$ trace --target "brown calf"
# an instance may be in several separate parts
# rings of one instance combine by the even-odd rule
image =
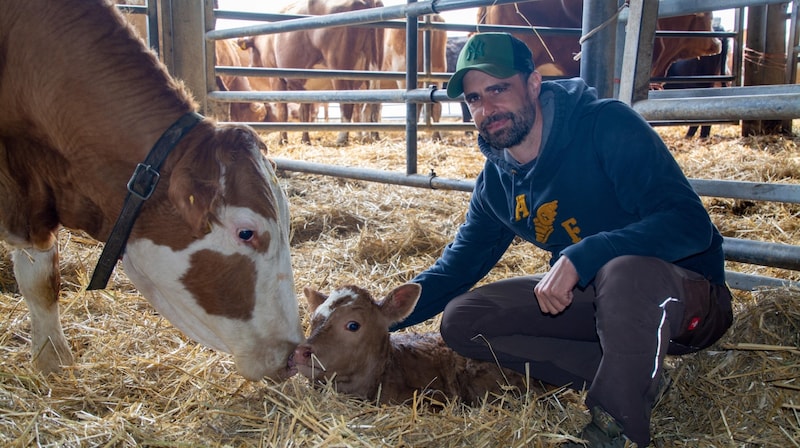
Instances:
[[[369,292],[356,286],[345,286],[331,292],[329,296],[308,288],[303,289],[312,313],[310,335],[294,352],[293,361],[298,372],[317,383],[332,383],[337,391],[382,403],[402,403],[414,397],[415,393],[440,396],[435,398],[459,398],[466,403],[475,404],[490,393],[500,393],[515,388],[523,392],[527,390],[524,376],[514,371],[489,363],[466,358],[447,347],[438,333],[411,334],[407,333],[390,334],[388,330],[391,325],[404,319],[413,309],[421,293],[419,284],[409,283],[395,288],[380,302],[375,302]]]

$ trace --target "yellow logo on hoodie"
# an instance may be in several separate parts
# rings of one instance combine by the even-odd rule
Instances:
[[[516,222],[526,218],[530,215],[525,199],[525,194],[521,194],[516,197],[515,218]]]
[[[546,243],[553,231],[553,226],[557,213],[558,200],[555,200],[544,204],[537,209],[536,216],[533,220],[536,236],[536,240],[542,244]]]

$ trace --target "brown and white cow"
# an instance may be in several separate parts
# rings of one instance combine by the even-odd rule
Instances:
[[[230,117],[232,121],[247,122],[261,122],[266,120],[268,111],[267,107],[264,103],[256,102],[249,102],[247,103],[229,103]],[[241,60],[239,47],[235,40],[226,39],[215,41],[215,47],[216,65],[223,66],[246,67],[250,64],[249,60],[245,62]],[[220,75],[216,77],[217,87],[222,91],[249,91],[253,90],[247,77],[227,75]]]
[[[477,18],[479,24],[548,27],[581,28],[583,0],[539,0],[528,2],[482,7],[478,9]],[[537,70],[544,75],[557,76],[579,76],[580,63],[573,58],[580,50],[579,38],[575,36],[555,35],[542,36],[531,34],[516,35],[527,44],[532,52]],[[651,77],[664,77],[668,68],[674,61],[719,53],[721,44],[718,39],[709,37],[697,38],[669,38],[664,37],[655,39]],[[657,29],[665,31],[712,31],[712,13],[708,12],[658,19]]]
[[[344,286],[336,289],[327,296],[309,288],[303,289],[311,311],[309,338],[295,349],[293,361],[299,373],[317,383],[332,383],[336,391],[383,403],[404,403],[416,394],[435,395],[438,400],[457,398],[468,404],[476,404],[489,394],[515,389],[525,394],[527,382],[523,375],[495,364],[466,358],[447,347],[438,333],[402,333],[390,334],[388,330],[391,325],[402,320],[411,313],[421,293],[421,287],[413,282],[396,287],[380,302],[375,302],[369,292],[357,286]]]
[[[669,38],[664,37],[655,39],[653,51],[653,64],[651,70],[651,76],[656,77],[666,76],[669,67],[676,61],[690,59],[699,57],[719,54],[721,50],[721,42],[718,38],[708,37],[691,37]],[[657,19],[657,29],[664,31],[713,31],[712,24],[713,14],[709,12]]]
[[[388,28],[384,30],[382,70],[392,72],[406,72],[406,29]],[[447,68],[446,59],[447,37],[446,31],[440,30],[433,30],[430,34],[430,70],[434,73],[445,73]],[[417,68],[421,72],[425,70],[424,62],[423,31],[418,32]],[[441,117],[442,109],[441,103],[433,103],[431,108],[431,117],[434,122],[439,123]],[[395,83],[385,82],[381,84],[380,88],[406,88],[404,80],[399,80]],[[444,19],[439,14],[434,14],[430,16],[432,22],[444,23]],[[432,135],[433,140],[441,140],[441,134],[436,130]],[[427,85],[435,85],[441,90],[443,82],[434,82]],[[421,104],[417,109],[418,118],[421,110]],[[421,22],[423,17],[418,18]]]
[[[252,65],[256,67],[310,69],[319,66],[334,70],[355,70],[378,69],[382,58],[382,30],[368,27],[341,27],[308,29],[268,35],[258,36],[253,40],[253,56]],[[304,15],[323,15],[362,10],[383,5],[378,0],[340,0],[336,1],[316,0],[298,0],[281,10],[282,13]],[[306,80],[292,78],[275,78],[271,90],[306,90]],[[333,79],[334,90],[355,90],[364,84],[361,80]],[[342,122],[353,122],[353,103],[342,103],[340,106]],[[301,108],[301,121],[310,121],[312,104],[306,102]],[[287,116],[285,103],[279,105],[278,121],[284,121]],[[337,140],[338,145],[346,145],[348,138],[347,132],[341,132]],[[304,132],[301,139],[305,143],[311,142],[308,133]],[[285,141],[285,132],[280,138]]]
[[[160,180],[136,217],[122,259],[125,272],[140,292],[166,318],[189,337],[212,348],[233,354],[238,371],[247,379],[286,378],[288,357],[302,338],[290,260],[288,204],[265,153],[266,146],[249,126],[219,125],[194,113],[196,105],[182,83],[174,79],[107,0],[27,0],[5,3],[0,11],[0,237],[12,245],[15,276],[30,311],[34,365],[42,371],[53,372],[74,361],[59,321],[58,303],[59,287],[57,231],[60,226],[83,230],[96,239],[106,242],[126,200],[128,180],[161,137],[174,143],[161,166],[140,167],[144,172],[160,171]],[[182,123],[183,139],[174,125]]]
[[[274,46],[275,38],[273,34],[240,38],[236,41],[239,49],[240,59],[250,67],[276,68],[277,64],[274,59],[275,50]],[[291,103],[266,103],[267,109],[267,115],[264,121],[271,122],[301,121],[310,122],[318,114],[320,105],[313,103]],[[253,91],[263,91],[286,90],[279,89],[281,80],[273,77],[247,77]],[[317,78],[305,80],[302,87],[306,90],[330,90],[334,87],[331,79]],[[280,142],[288,142],[288,134],[283,130],[280,134]],[[324,118],[328,120],[328,111],[327,102],[321,107],[324,107]],[[310,141],[308,132],[303,131],[303,141]],[[312,68],[319,69],[325,69],[319,65]]]

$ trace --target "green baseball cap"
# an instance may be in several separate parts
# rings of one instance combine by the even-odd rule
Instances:
[[[455,72],[448,82],[447,91],[448,97],[455,98],[463,93],[463,78],[468,71],[473,69],[482,71],[496,78],[504,79],[516,74],[533,72],[534,66],[531,52],[525,43],[508,33],[479,33],[470,37],[459,54]]]

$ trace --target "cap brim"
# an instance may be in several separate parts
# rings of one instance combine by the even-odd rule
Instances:
[[[469,70],[478,70],[496,78],[503,79],[510,77],[520,72],[512,68],[499,67],[494,64],[476,64],[471,66],[463,68],[455,72],[448,82],[447,91],[448,97],[453,99],[463,94],[463,78]]]

